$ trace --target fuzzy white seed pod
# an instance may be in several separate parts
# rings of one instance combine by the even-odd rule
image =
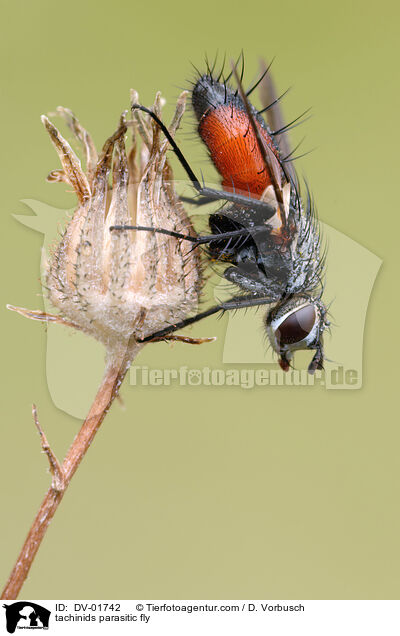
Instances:
[[[86,157],[86,171],[82,169],[80,161],[69,144],[50,120],[43,115],[42,119],[60,158],[63,169],[51,172],[47,180],[64,182],[72,186],[78,198],[78,206],[66,228],[59,244],[53,252],[46,267],[45,282],[50,301],[60,311],[58,316],[20,310],[24,315],[41,320],[52,320],[80,329],[103,343],[109,355],[128,346],[134,355],[141,346],[137,341],[183,319],[196,309],[202,284],[200,256],[190,243],[160,234],[144,231],[109,231],[112,225],[137,225],[161,228],[195,236],[195,232],[173,185],[173,174],[166,157],[168,144],[155,123],[137,110],[129,121],[123,113],[118,129],[106,142],[98,155],[91,137],[69,109],[58,107],[57,114],[63,117],[83,147]],[[171,135],[175,135],[184,112],[187,93],[183,92],[179,98],[173,120],[169,128]],[[161,98],[158,92],[153,107],[154,112],[161,117]],[[132,130],[132,142],[127,153],[126,139]],[[131,101],[136,103],[139,96],[132,90]]]

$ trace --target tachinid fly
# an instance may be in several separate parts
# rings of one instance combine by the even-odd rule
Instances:
[[[222,208],[209,216],[210,235],[192,237],[160,228],[147,228],[139,226],[115,226],[111,229],[132,229],[164,233],[192,243],[194,247],[206,244],[209,259],[227,264],[222,276],[237,287],[237,294],[229,300],[152,335],[144,340],[158,339],[215,313],[261,305],[271,305],[264,319],[266,331],[272,346],[278,355],[281,368],[287,372],[294,352],[300,349],[311,349],[316,351],[308,369],[310,373],[323,368],[323,332],[329,324],[326,308],[322,301],[324,259],[321,254],[319,227],[309,190],[303,205],[286,134],[297,120],[285,127],[270,75],[266,67],[258,82],[245,94],[235,65],[232,70],[238,89],[231,88],[227,80],[221,81],[222,73],[215,78],[212,68],[198,78],[192,89],[192,104],[198,123],[198,131],[221,178],[222,190],[211,189],[202,185],[165,126],[149,109],[139,105],[132,106],[149,114],[161,128],[199,195],[193,202],[200,205],[214,201],[223,201]],[[260,87],[263,108],[259,112],[250,104],[248,97],[256,86]]]

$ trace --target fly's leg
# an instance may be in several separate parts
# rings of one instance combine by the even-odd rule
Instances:
[[[215,200],[205,197],[200,198],[202,199],[196,199],[195,197],[183,196],[179,196],[180,200],[184,203],[188,203],[193,205],[197,207],[200,207],[211,203]]]
[[[177,330],[182,329],[203,319],[220,312],[225,313],[226,311],[274,303],[277,299],[258,297],[252,296],[245,296],[232,298],[230,301],[224,302],[196,315],[169,326],[143,339],[138,339],[138,342],[148,342],[161,339]]]
[[[199,244],[204,241],[200,240],[205,237],[196,237],[165,229],[161,228],[157,228],[145,226],[127,225],[114,225],[109,228],[110,231],[121,231],[126,230],[141,231],[145,231],[153,233],[161,234],[179,239],[185,240],[189,241],[193,243]]]
[[[187,344],[198,345],[205,343],[216,341],[216,337],[200,338],[193,338],[176,334],[166,335],[162,337],[156,337],[151,339],[151,342],[156,342],[175,341],[187,343]]]
[[[321,346],[318,346],[318,347],[314,356],[308,368],[308,372],[313,375],[316,370],[323,370],[323,362],[324,358],[323,351]]]
[[[110,231],[134,230],[137,231],[145,231],[162,234],[191,242],[197,245],[209,243],[213,241],[222,240],[234,237],[247,235],[250,236],[254,233],[267,230],[265,226],[256,227],[252,227],[251,230],[247,228],[243,228],[226,232],[195,237],[170,230],[145,226],[123,225],[110,226]]]
[[[247,292],[252,292],[260,296],[266,293],[266,289],[265,280],[260,275],[259,279],[258,279],[248,273],[242,273],[238,267],[234,266],[235,267],[229,267],[224,271],[223,275],[225,279],[234,284],[242,289]]]

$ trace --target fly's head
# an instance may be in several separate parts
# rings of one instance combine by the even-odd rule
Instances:
[[[316,351],[308,369],[311,375],[317,370],[323,369],[323,348],[322,335],[329,323],[327,319],[327,310],[320,300],[306,294],[296,294],[282,300],[272,309],[268,313],[266,317],[266,329],[272,346],[279,356],[279,364],[284,371],[288,371],[293,354],[296,350],[305,349],[312,349]]]

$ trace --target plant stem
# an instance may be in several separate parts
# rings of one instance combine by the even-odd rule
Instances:
[[[122,353],[108,357],[105,372],[96,396],[87,416],[79,432],[72,443],[61,467],[62,478],[60,487],[60,480],[54,479],[51,486],[47,492],[32,525],[13,569],[1,595],[1,599],[16,599],[25,581],[46,532],[47,528],[57,509],[71,480],[90,445],[116,395],[137,349],[129,343],[127,347]],[[34,417],[37,424],[36,413],[34,408]],[[46,438],[41,434],[42,438],[47,442]]]

